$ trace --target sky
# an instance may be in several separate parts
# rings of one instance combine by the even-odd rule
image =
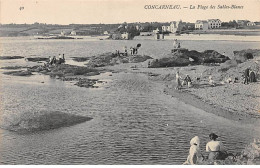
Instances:
[[[21,24],[25,23],[30,24],[37,22],[51,24],[85,24],[106,23],[139,22],[167,22],[181,20],[187,22],[195,22],[196,20],[219,19],[222,21],[237,20],[246,19],[252,21],[260,21],[260,0],[177,0],[101,0],[0,0],[0,24],[7,24],[12,23]],[[161,5],[168,5],[177,6],[181,9],[146,9],[156,4],[158,8]],[[218,5],[232,6],[233,5],[240,6],[240,9],[236,8],[237,9],[218,9]],[[210,8],[210,6],[215,6],[215,9]],[[201,4],[200,8],[197,7]]]

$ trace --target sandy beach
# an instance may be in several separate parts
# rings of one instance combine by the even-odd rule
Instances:
[[[141,63],[117,65],[106,68],[117,72],[122,71],[136,73],[143,73],[148,75],[151,80],[159,83],[164,86],[164,94],[171,95],[179,99],[184,102],[196,107],[202,109],[207,112],[229,119],[245,123],[249,123],[254,122],[259,120],[260,115],[259,111],[260,107],[259,103],[260,99],[259,82],[251,83],[248,85],[243,84],[243,81],[240,79],[238,83],[228,83],[223,80],[225,79],[218,79],[216,82],[218,86],[212,87],[208,85],[208,77],[211,75],[215,76],[219,78],[220,73],[211,74],[210,72],[219,67],[213,66],[196,65],[196,66],[160,68],[147,68],[148,61]],[[176,85],[175,78],[176,70],[180,71],[180,76],[184,79],[186,74],[189,74],[194,83],[194,87],[188,88],[184,85],[181,90],[174,89]],[[259,57],[242,64],[240,68],[240,75],[239,72],[233,73],[240,78],[241,72],[251,63],[258,62],[259,65]],[[201,77],[200,82],[196,82],[195,79],[197,77]]]

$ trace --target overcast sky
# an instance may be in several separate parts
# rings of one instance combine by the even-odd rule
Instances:
[[[260,0],[183,0],[136,0],[61,0],[0,0],[0,23],[4,24],[11,23],[28,23],[28,24],[36,22],[54,24],[67,24],[76,23],[80,24],[103,23],[141,22],[146,22],[144,21],[152,22],[156,21],[161,22],[168,22],[182,19],[183,21],[194,22],[197,20],[218,18],[223,21],[246,19],[253,21],[260,21]],[[180,5],[181,9],[146,9],[147,5]],[[243,9],[209,9],[210,5],[218,7],[218,5],[225,5],[229,6],[234,5],[239,6],[243,6]],[[208,9],[197,9],[198,5],[208,6]],[[195,6],[195,9],[190,9],[190,6]]]

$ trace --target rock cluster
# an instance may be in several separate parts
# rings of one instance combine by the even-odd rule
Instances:
[[[137,55],[127,55],[127,56],[122,54],[118,55],[110,52],[111,53],[105,53],[100,55],[94,56],[90,58],[88,63],[85,65],[92,67],[97,67],[112,66],[116,64],[125,63],[136,63],[143,62],[149,59],[152,59],[152,57],[144,55],[145,56]]]
[[[233,51],[234,55],[234,60],[235,60],[239,63],[241,63],[247,61],[249,59],[253,59],[255,57],[260,55],[260,50],[258,49],[247,49],[245,50],[237,51]]]
[[[8,130],[13,131],[20,132],[18,133],[27,132],[32,132],[37,131],[48,130],[62,127],[66,126],[70,126],[79,123],[87,121],[93,119],[88,117],[67,113],[56,111],[39,111],[37,112],[30,112],[24,113],[14,117],[13,115],[8,117],[4,117],[2,124],[1,122],[1,127]]]
[[[153,68],[166,67],[185,66],[192,65],[196,65],[210,63],[222,63],[230,59],[229,58],[229,57],[223,55],[213,50],[207,50],[203,52],[199,52],[194,50],[189,51],[188,49],[182,48],[178,48],[180,49],[176,49],[172,50],[172,53],[163,58],[154,60],[148,65],[148,67]]]

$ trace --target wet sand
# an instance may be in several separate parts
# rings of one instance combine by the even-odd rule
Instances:
[[[144,73],[148,75],[151,80],[159,83],[164,86],[164,93],[172,96],[180,100],[193,106],[201,109],[209,113],[212,113],[218,116],[224,117],[224,118],[245,123],[258,122],[260,117],[259,108],[260,110],[259,103],[260,99],[259,82],[253,83],[246,85],[242,84],[241,82],[232,84],[224,83],[226,84],[220,84],[221,81],[216,81],[218,84],[214,87],[210,87],[207,83],[207,79],[210,74],[205,74],[204,79],[203,77],[198,85],[194,78],[202,73],[209,71],[215,67],[206,66],[200,65],[196,66],[160,68],[147,68],[148,61],[136,64],[124,64],[113,66],[106,68],[118,72],[122,71],[136,73]],[[184,78],[186,74],[190,75],[194,83],[194,87],[188,88],[184,85],[181,90],[174,89],[176,84],[175,79],[175,73],[177,69],[181,72],[181,76]]]

